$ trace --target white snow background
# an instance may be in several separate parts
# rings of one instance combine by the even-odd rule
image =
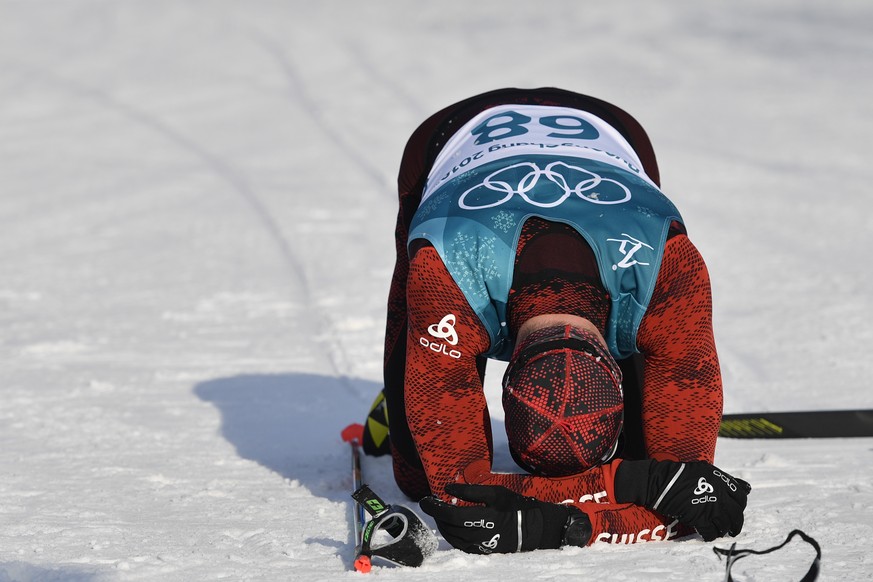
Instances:
[[[349,454],[338,433],[349,422],[361,422],[380,383],[385,304],[393,262],[396,171],[407,136],[432,112],[472,94],[502,87],[558,86],[610,100],[635,115],[648,130],[659,158],[664,190],[678,205],[711,271],[727,412],[873,407],[873,255],[873,168],[873,4],[864,0],[518,2],[94,0],[40,2],[3,0],[0,8],[0,581],[365,580],[352,567]],[[770,547],[799,527],[818,539],[824,551],[822,580],[873,580],[873,439],[718,442],[717,464],[753,483],[744,532],[735,540],[609,545],[490,557],[468,556],[446,546],[420,569],[377,567],[367,576],[383,580],[722,580],[723,568],[711,546]],[[739,561],[734,572],[741,580],[799,580],[813,557],[811,547],[796,541],[779,553]],[[386,458],[365,459],[366,479],[387,501],[402,502]],[[495,365],[488,382],[492,403],[501,369]],[[508,454],[498,446],[498,464],[510,468]],[[500,403],[491,408],[500,435]]]

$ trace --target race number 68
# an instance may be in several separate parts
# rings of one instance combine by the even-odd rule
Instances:
[[[555,130],[547,134],[548,137],[584,140],[593,140],[599,138],[599,133],[591,123],[584,119],[579,117],[568,115],[542,116],[535,121],[530,117],[515,111],[509,111],[497,114],[486,119],[472,130],[471,134],[477,137],[475,144],[482,145],[498,140],[527,134],[529,130],[527,126],[532,123],[536,123],[550,129]]]

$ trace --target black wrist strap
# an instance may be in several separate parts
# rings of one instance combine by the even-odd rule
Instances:
[[[639,505],[648,506],[649,486],[653,471],[654,460],[649,459],[644,460],[625,460],[620,463],[616,472],[614,482],[614,493],[617,503],[634,503]]]
[[[765,550],[754,550],[748,549],[736,550],[736,542],[728,549],[714,547],[713,550],[720,558],[723,554],[726,558],[726,573],[725,582],[734,582],[731,573],[731,567],[736,560],[749,555],[761,555],[770,553],[780,549],[786,545],[797,535],[816,549],[816,556],[808,571],[799,582],[812,582],[816,580],[820,571],[821,553],[821,548],[815,539],[800,530],[794,529],[781,544]]]
[[[590,540],[592,533],[592,527],[590,519],[587,515],[576,507],[570,506],[567,520],[563,528],[561,539],[561,546],[572,546],[583,547],[587,545]]]

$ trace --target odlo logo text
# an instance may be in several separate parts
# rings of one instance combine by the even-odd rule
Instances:
[[[421,345],[435,352],[457,359],[461,358],[461,351],[449,347],[457,345],[458,341],[458,335],[455,329],[456,318],[454,314],[447,314],[439,323],[428,326],[428,333],[433,337],[439,340],[444,340],[448,343],[432,340],[422,336],[419,341]]]

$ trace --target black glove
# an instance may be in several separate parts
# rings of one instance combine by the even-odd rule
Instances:
[[[476,554],[509,553],[539,549],[555,549],[565,545],[586,546],[591,536],[591,524],[587,515],[573,505],[553,504],[520,495],[500,486],[493,486],[453,483],[446,486],[445,492],[463,500],[485,505],[461,507],[444,502],[434,497],[426,497],[419,502],[423,511],[434,518],[441,534],[452,546],[465,552]]]
[[[744,519],[743,513],[751,487],[749,483],[728,474],[708,463],[700,461],[682,463],[670,461],[645,460],[641,461],[623,461],[617,470],[615,478],[615,495],[618,502],[634,503],[678,519],[680,523],[694,527],[706,542],[726,535],[735,536],[741,532]]]

